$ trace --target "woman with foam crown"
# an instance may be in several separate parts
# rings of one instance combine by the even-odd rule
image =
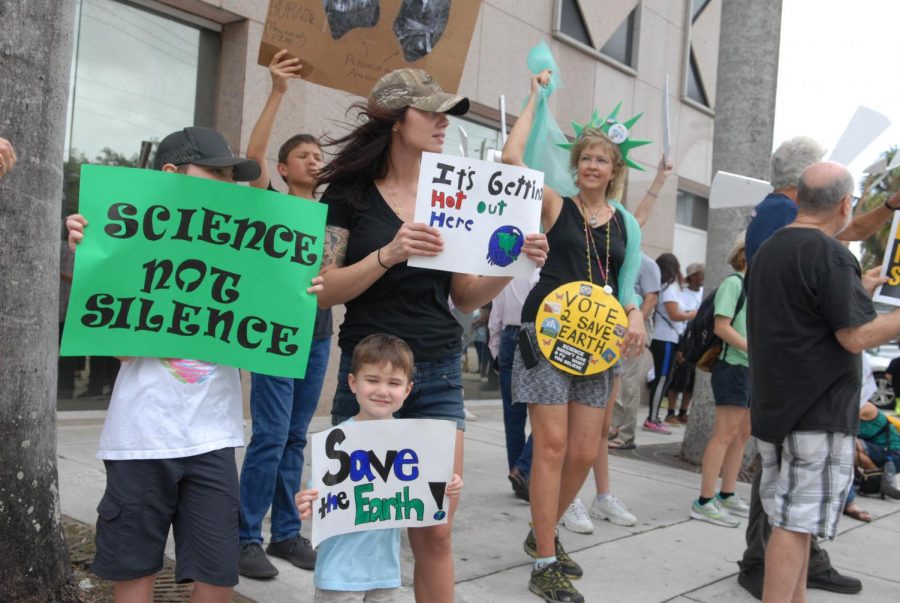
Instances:
[[[535,353],[535,320],[545,299],[565,284],[585,280],[617,299],[629,323],[620,348],[621,355],[634,356],[643,349],[645,334],[639,296],[633,291],[640,263],[640,224],[618,201],[623,187],[626,166],[639,167],[626,156],[631,148],[648,143],[632,139],[629,130],[637,120],[617,121],[618,106],[604,121],[595,113],[586,125],[575,125],[577,140],[553,146],[537,131],[546,132],[548,120],[554,126],[546,108],[546,97],[556,83],[550,70],[545,69],[531,79],[531,95],[503,150],[503,163],[525,165],[546,171],[541,220],[551,249],[539,280],[528,296],[522,310],[522,329],[527,335],[521,336],[513,366],[513,402],[528,403],[534,441],[531,500],[532,526],[523,547],[536,560],[528,588],[546,600],[569,603],[585,601],[569,580],[581,577],[582,568],[567,555],[555,534],[555,527],[581,487],[605,437],[610,419],[606,404],[615,398],[620,368],[616,365],[595,374],[576,375],[556,367],[540,352]],[[569,150],[569,170],[560,160],[559,145]]]

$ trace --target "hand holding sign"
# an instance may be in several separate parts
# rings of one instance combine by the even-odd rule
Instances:
[[[427,251],[436,253],[419,254],[409,258],[410,266],[489,276],[529,276],[536,267],[526,246],[526,234],[539,232],[543,192],[543,174],[532,169],[433,153],[422,153],[415,214],[416,221],[439,233],[443,246],[439,249],[432,245]],[[541,240],[532,238],[532,247],[542,245]]]
[[[297,497],[298,509],[312,516],[312,542],[313,546],[332,536],[359,531],[403,527],[421,527],[445,523],[447,519],[446,497],[458,492],[462,485],[451,480],[455,447],[456,425],[451,421],[419,419],[391,419],[376,421],[351,421],[312,436],[312,483],[314,491],[304,491]]]
[[[380,250],[379,260],[386,268],[408,260],[414,256],[432,257],[438,255],[443,249],[443,243],[439,230],[420,223],[404,223],[391,242]]]
[[[287,205],[280,194],[199,178],[148,170],[89,165],[82,168],[81,200],[84,216],[77,214],[67,217],[70,247],[83,240],[85,227],[93,222],[93,230],[79,249],[61,353],[65,355],[103,355],[196,358],[278,376],[299,377],[304,376],[317,302],[309,293],[321,290],[321,281],[306,288],[319,271],[326,207],[295,198]]]

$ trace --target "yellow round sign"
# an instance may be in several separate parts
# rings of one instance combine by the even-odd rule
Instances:
[[[616,363],[621,355],[620,344],[626,333],[628,320],[624,310],[616,298],[601,287],[585,281],[576,281],[560,286],[544,298],[537,314],[535,326],[538,346],[546,358],[559,369],[577,375],[591,375],[604,371]]]

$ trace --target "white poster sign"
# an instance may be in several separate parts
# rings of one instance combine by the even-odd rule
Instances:
[[[869,108],[860,105],[857,109],[830,155],[829,160],[847,166],[883,132],[891,125],[890,119],[884,115]]]
[[[663,154],[666,161],[670,160],[671,154],[670,123],[669,90],[669,77],[666,73],[665,84],[663,95]]]
[[[710,209],[719,208],[755,206],[760,202],[773,190],[771,184],[765,181],[721,171],[718,171],[714,177],[709,196],[709,205]]]
[[[440,232],[444,244],[443,251],[435,257],[413,256],[407,261],[409,266],[488,276],[530,276],[536,266],[522,251],[526,235],[539,232],[543,189],[543,173],[531,169],[443,154],[423,153],[421,163],[415,214],[415,221],[434,227]]]
[[[390,528],[427,526],[446,523],[448,504],[444,490],[452,477],[457,425],[451,421],[424,419],[389,419],[349,422],[311,436],[312,487],[318,490],[319,497],[312,509],[312,547],[332,536],[353,532]]]

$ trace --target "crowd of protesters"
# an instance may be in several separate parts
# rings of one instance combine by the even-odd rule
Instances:
[[[705,265],[664,253],[654,259],[641,252],[641,231],[673,166],[663,157],[652,184],[633,214],[620,202],[628,166],[625,146],[600,123],[583,127],[567,152],[576,192],[569,194],[544,186],[540,233],[528,233],[523,251],[540,267],[532,278],[483,277],[411,267],[408,258],[439,255],[444,245],[438,230],[413,220],[422,152],[441,153],[449,116],[468,112],[469,99],[446,92],[422,69],[402,69],[382,76],[366,101],[353,106],[358,122],[347,134],[325,142],[307,133],[291,133],[279,148],[275,170],[290,196],[321,200],[328,208],[323,270],[309,285],[319,304],[307,375],[303,380],[251,374],[251,434],[239,480],[234,449],[244,445],[240,380],[238,369],[195,360],[122,357],[98,448],[107,470],[107,488],[98,506],[96,575],[115,581],[116,600],[149,600],[171,527],[176,538],[176,580],[195,582],[195,601],[228,601],[239,576],[269,580],[279,573],[267,557],[282,557],[301,569],[316,570],[317,601],[393,601],[399,582],[399,530],[386,530],[365,541],[342,537],[317,552],[299,532],[316,492],[300,489],[307,433],[327,371],[335,304],[347,307],[337,338],[340,360],[331,406],[332,424],[386,418],[429,418],[452,421],[457,427],[447,524],[407,530],[415,565],[412,580],[417,601],[451,602],[455,591],[451,534],[463,471],[462,328],[453,312],[480,312],[473,338],[484,379],[496,359],[504,419],[508,476],[514,495],[530,503],[532,526],[522,526],[525,552],[534,558],[528,588],[544,600],[577,603],[585,599],[571,583],[585,571],[562,547],[556,526],[582,533],[593,531],[592,517],[631,526],[637,519],[611,491],[608,451],[633,449],[641,404],[649,408],[641,429],[663,435],[688,424],[697,368],[683,354],[679,344],[704,299]],[[770,601],[803,600],[806,586],[858,593],[860,580],[839,574],[815,540],[834,537],[841,513],[867,521],[853,501],[854,437],[861,434],[861,453],[883,471],[881,493],[900,498],[893,480],[900,457],[900,436],[885,416],[860,397],[860,351],[900,337],[900,313],[876,315],[870,297],[882,278],[874,271],[863,274],[856,259],[837,240],[864,240],[888,222],[900,204],[900,195],[852,220],[852,181],[845,167],[821,161],[824,151],[811,139],[796,138],[772,154],[772,193],[755,208],[751,222],[721,261],[733,269],[713,293],[714,332],[723,343],[711,366],[715,426],[703,456],[699,495],[687,512],[697,520],[734,528],[747,516],[747,543],[738,582],[752,594]],[[558,287],[576,281],[590,282],[618,299],[628,320],[619,363],[589,376],[560,371],[537,350],[535,320],[543,299]],[[189,127],[166,136],[157,148],[153,169],[274,190],[266,156],[278,109],[302,65],[282,51],[269,64],[273,87],[241,159],[215,129]],[[546,71],[531,78],[531,93],[502,151],[502,162],[523,166],[538,103],[552,75]],[[735,489],[750,434],[755,436],[761,463],[748,504]],[[65,219],[71,249],[91,234],[87,221],[77,213]],[[17,158],[10,141],[0,138],[0,179],[13,171]],[[593,468],[597,493],[587,508],[577,496]],[[376,385],[388,393],[390,412],[377,411],[369,396]],[[353,567],[374,549],[384,558],[364,571]],[[271,512],[271,531],[266,548],[261,525]],[[177,379],[190,371],[203,379]]]

